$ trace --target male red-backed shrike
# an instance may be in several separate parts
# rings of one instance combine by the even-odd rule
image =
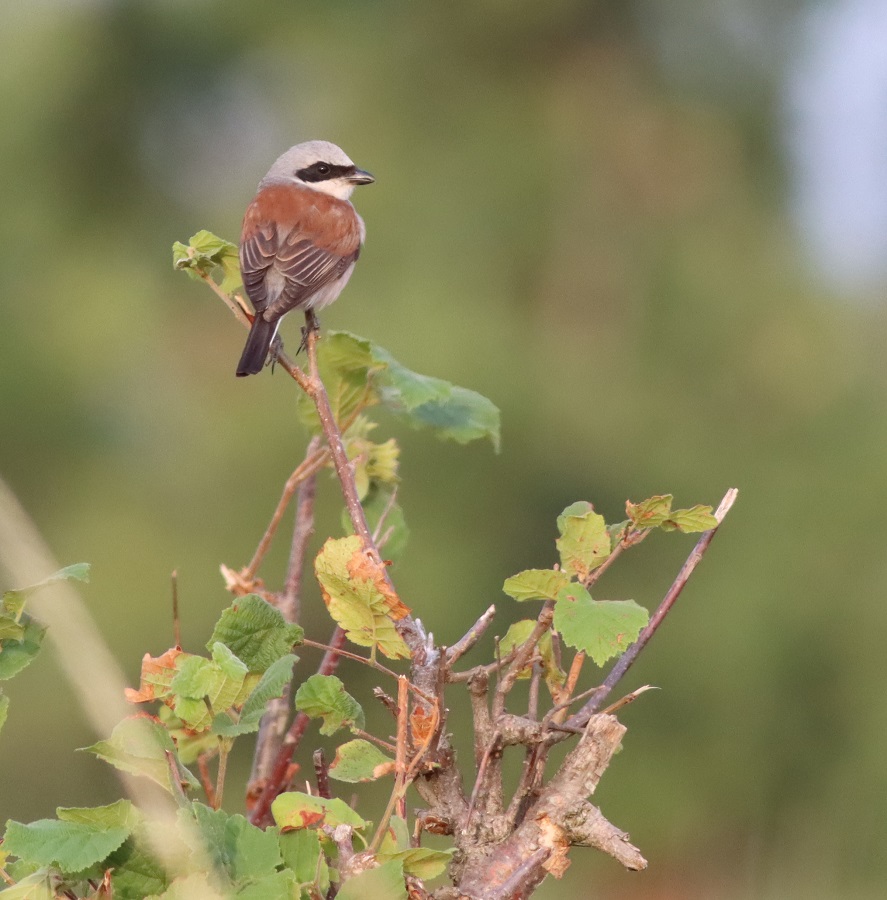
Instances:
[[[296,308],[308,313],[324,308],[336,299],[349,280],[365,237],[365,224],[349,201],[355,186],[374,182],[373,176],[357,167],[338,146],[325,141],[310,141],[296,145],[280,156],[260,183],[256,197],[248,207],[243,222],[239,255],[244,287],[256,313],[236,374],[241,377],[261,371],[283,315]]]

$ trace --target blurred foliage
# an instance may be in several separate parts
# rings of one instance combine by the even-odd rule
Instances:
[[[596,798],[651,859],[650,872],[634,877],[590,853],[539,896],[557,897],[596,881],[601,897],[869,898],[883,894],[887,717],[867,691],[880,682],[885,611],[880,499],[887,487],[883,311],[836,302],[805,272],[787,217],[773,93],[779,54],[764,57],[749,79],[712,37],[710,17],[692,4],[574,0],[453,3],[123,2],[43,2],[6,9],[0,36],[0,150],[6,214],[0,221],[0,264],[5,300],[0,340],[1,468],[61,559],[93,563],[87,596],[134,685],[141,656],[171,644],[169,572],[179,568],[184,645],[191,650],[228,602],[217,568],[246,562],[307,439],[287,377],[233,378],[243,334],[216,299],[171,270],[168,246],[204,227],[233,240],[258,179],[282,148],[312,136],[336,141],[378,180],[356,199],[369,236],[356,276],[322,324],[366,334],[406,365],[479,390],[503,409],[503,454],[478,446],[458,450],[392,423],[402,445],[400,497],[413,537],[395,575],[403,596],[441,640],[454,640],[490,601],[500,603],[503,578],[528,566],[550,567],[553,518],[569,499],[587,496],[608,519],[620,515],[623,501],[663,491],[715,503],[729,485],[741,488],[741,499],[673,615],[625,684],[662,686],[626,710],[627,750],[614,763]],[[92,740],[48,654],[15,681],[0,749],[2,815],[29,821],[64,806],[111,801],[117,789],[99,763],[70,751]],[[638,547],[636,564],[602,578],[600,590],[655,604],[682,560],[681,540]],[[670,17],[696,77],[680,79],[658,39]],[[339,531],[336,485],[323,481],[317,542]],[[765,32],[788,12],[746,0],[739,5]],[[285,540],[265,563],[268,580],[285,571]],[[323,620],[314,585],[305,596],[309,629]]]

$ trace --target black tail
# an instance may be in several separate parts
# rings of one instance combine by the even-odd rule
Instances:
[[[237,376],[244,376],[259,373],[265,364],[271,342],[275,334],[278,323],[265,321],[261,315],[257,314],[252,326],[243,352],[236,371]]]

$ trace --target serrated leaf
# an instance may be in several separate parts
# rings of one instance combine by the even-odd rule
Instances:
[[[424,881],[432,879],[442,874],[452,859],[455,849],[440,850],[418,847],[420,848],[410,848],[388,853],[380,852],[377,857],[381,863],[390,860],[401,862],[404,874],[413,876]]]
[[[536,646],[536,651],[541,659],[543,677],[550,692],[554,695],[557,688],[565,682],[567,676],[558,665],[556,661],[550,632],[544,632]],[[503,658],[514,649],[526,643],[537,624],[536,620],[529,619],[519,621],[511,625],[505,635],[500,642],[500,652]],[[518,675],[518,679],[526,679],[532,676],[532,666],[526,666]]]
[[[403,863],[399,860],[393,859],[374,868],[364,871],[346,881],[337,895],[338,900],[408,900],[404,877]]]
[[[555,542],[560,555],[562,569],[577,576],[581,580],[586,579],[592,570],[601,565],[611,552],[610,537],[603,517],[595,513],[590,504],[579,502],[567,507],[558,519],[557,524],[561,535]]]
[[[561,589],[571,582],[570,575],[562,571],[547,569],[531,569],[519,573],[507,579],[503,585],[503,591],[514,599],[520,602],[531,600],[555,600]]]
[[[98,829],[94,826],[78,822],[43,819],[26,825],[12,820],[7,822],[4,843],[6,851],[30,862],[42,866],[55,866],[67,873],[79,872],[103,860],[113,851],[120,847],[129,834],[129,829],[124,827]]]
[[[251,594],[237,599],[222,615],[207,645],[210,650],[217,641],[229,648],[233,654],[245,663],[250,672],[264,672],[277,660],[290,653],[292,646],[300,642],[304,634],[303,629],[297,625],[287,623],[280,611],[259,596]]]
[[[626,501],[626,515],[634,527],[639,529],[657,527],[667,520],[671,512],[671,507],[673,500],[673,495],[656,495],[636,504]]]
[[[621,654],[637,639],[638,635],[649,619],[648,611],[633,601],[594,601],[582,585],[572,584],[562,590],[555,605],[553,625],[567,645],[586,652],[599,667],[609,659]]]
[[[688,509],[673,510],[667,521],[660,526],[665,531],[679,530],[683,533],[696,533],[710,530],[718,526],[718,521],[713,514],[711,506],[697,505]]]
[[[296,709],[303,712],[311,718],[321,718],[323,723],[320,729],[321,734],[330,735],[343,727],[364,729],[364,713],[359,703],[346,691],[342,682],[338,677],[330,675],[313,674],[298,689],[295,700]]]
[[[157,717],[173,740],[176,748],[179,761],[184,767],[194,763],[202,753],[214,751],[219,748],[219,735],[210,730],[197,733],[190,730],[168,705],[164,704],[157,709]],[[228,721],[232,721],[230,717],[223,713],[219,716],[226,716]]]
[[[137,826],[140,820],[140,814],[129,800],[119,800],[114,803],[100,807],[72,808],[57,807],[56,813],[58,820],[82,824],[100,830],[107,828],[123,828],[130,832]]]
[[[178,814],[183,820],[192,816],[197,826],[196,833],[185,829],[186,841],[193,843],[195,836],[202,841],[201,847],[194,847],[207,853],[215,866],[229,878],[233,885],[240,886],[251,880],[263,878],[275,872],[282,863],[275,830],[265,831],[251,824],[241,814],[230,815],[222,810],[213,810],[203,804],[194,802],[191,809],[181,809]]]
[[[188,246],[178,241],[172,245],[174,269],[184,271],[192,277],[197,278],[203,275],[212,275],[218,267],[221,274],[221,289],[227,293],[233,292],[241,283],[239,265],[238,250],[236,246],[206,230],[201,230],[190,238]]]
[[[297,882],[301,884],[317,883],[321,893],[325,895],[329,887],[329,869],[320,842],[317,830],[304,828],[280,833],[278,840],[284,864],[294,872]]]
[[[272,814],[276,824],[283,829],[293,829],[312,828],[324,824],[334,827],[341,824],[346,824],[357,830],[364,830],[369,824],[339,798],[326,799],[299,792],[287,792],[279,795],[272,803]]]
[[[400,364],[382,347],[348,332],[329,332],[319,346],[318,354],[320,373],[329,394],[333,413],[339,423],[345,422],[356,413],[380,402],[414,427],[431,427],[440,437],[463,443],[488,437],[498,453],[500,438],[499,410],[491,401],[477,393],[437,378],[421,375]],[[301,418],[316,431],[320,429],[311,401],[304,397],[300,402]]]
[[[153,717],[141,715],[124,719],[114,729],[109,739],[81,749],[92,753],[120,770],[147,777],[173,794],[167,752],[175,753],[175,746],[167,730]],[[196,788],[200,785],[187,769],[176,761],[180,778],[192,787]]]
[[[359,646],[376,647],[389,658],[409,658],[409,650],[397,631],[394,622],[410,613],[385,580],[384,570],[364,552],[362,540],[359,536],[353,535],[345,538],[327,540],[315,560],[315,572],[321,587],[322,595],[332,617],[346,632],[348,639]]]
[[[329,768],[329,775],[337,780],[352,783],[373,781],[393,772],[394,760],[384,754],[378,747],[363,739],[355,739],[337,748],[336,755]]]
[[[25,629],[21,640],[5,640],[0,647],[0,680],[8,680],[21,671],[34,660],[39,651],[47,628],[27,616],[23,616],[21,620]]]
[[[236,723],[227,713],[218,714],[213,723],[213,731],[221,736],[234,737],[258,730],[263,715],[268,702],[273,698],[281,696],[292,677],[292,673],[297,657],[292,653],[279,659],[268,668],[255,688],[249,695],[244,703],[238,719]]]

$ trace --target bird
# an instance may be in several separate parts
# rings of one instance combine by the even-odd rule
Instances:
[[[349,200],[355,187],[375,182],[373,175],[357,167],[340,147],[327,141],[313,140],[293,145],[276,160],[260,183],[256,195],[245,212],[240,239],[239,258],[244,288],[256,314],[235,373],[240,377],[261,372],[283,316],[294,309],[304,310],[310,328],[315,322],[312,314],[335,301],[350,278],[365,238],[365,223]]]

